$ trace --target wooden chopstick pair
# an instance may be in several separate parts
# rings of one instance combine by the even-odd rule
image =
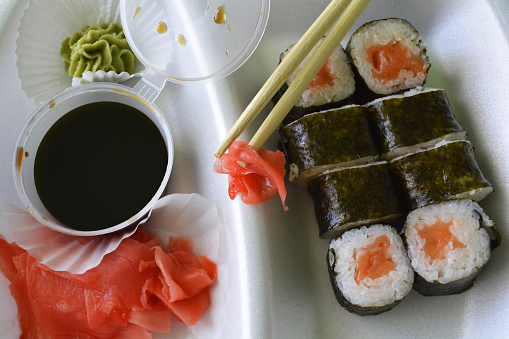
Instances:
[[[322,41],[298,75],[272,110],[251,140],[249,145],[258,150],[277,128],[294,105],[343,38],[367,6],[370,0],[333,0],[285,57],[236,122],[214,154],[218,158],[222,156],[234,141],[256,117],[284,83],[334,23],[328,34]]]

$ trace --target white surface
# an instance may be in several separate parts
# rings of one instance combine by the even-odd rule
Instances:
[[[227,196],[227,178],[212,172],[213,153],[231,126],[278,64],[279,54],[300,37],[326,6],[327,0],[305,1],[278,0],[272,2],[269,22],[264,36],[253,56],[232,75],[215,83],[181,85],[168,83],[156,101],[171,125],[175,143],[175,162],[169,185],[169,193],[199,193],[215,203],[224,222],[228,239],[230,264],[228,270],[229,297],[223,338],[344,338],[348,337],[381,338],[407,337],[476,338],[482,337],[503,338],[509,333],[509,271],[504,259],[509,255],[507,243],[495,250],[486,268],[479,275],[473,288],[461,295],[442,297],[422,297],[414,291],[390,312],[372,317],[360,317],[343,310],[336,301],[329,281],[325,257],[328,243],[319,239],[311,199],[302,188],[288,184],[288,212],[284,213],[278,198],[253,206],[245,206],[238,200],[231,202]],[[484,209],[497,224],[507,242],[509,235],[507,228],[509,220],[509,166],[508,149],[509,103],[508,26],[509,4],[501,0],[492,2],[480,0],[418,1],[378,0],[371,3],[355,27],[369,20],[394,16],[406,18],[419,30],[428,46],[428,51],[432,65],[427,85],[446,89],[455,113],[466,130],[477,152],[477,159],[485,175],[496,191],[480,203]],[[12,204],[19,204],[11,174],[13,145],[24,122],[36,107],[22,91],[16,73],[14,52],[17,26],[25,1],[0,2],[0,50],[3,54],[0,65],[0,160],[0,198]],[[249,140],[268,111],[268,107],[240,139]],[[274,150],[277,140],[275,136],[264,146]]]

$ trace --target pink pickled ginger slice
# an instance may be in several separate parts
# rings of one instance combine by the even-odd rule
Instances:
[[[229,195],[232,200],[236,195],[240,193],[243,202],[247,204],[259,203],[267,200],[271,198],[277,193],[279,193],[285,211],[289,208],[285,205],[286,193],[286,189],[284,184],[285,168],[286,159],[283,153],[279,151],[271,151],[263,149],[257,151],[244,141],[235,141],[224,155],[215,161],[213,169],[216,173],[228,174],[229,190]]]

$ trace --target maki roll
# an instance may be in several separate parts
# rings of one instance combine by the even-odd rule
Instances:
[[[470,200],[457,200],[444,202],[414,210],[407,217],[404,232],[408,249],[408,255],[416,274],[415,278],[414,289],[423,295],[429,296],[455,294],[463,292],[472,286],[475,277],[479,271],[487,262],[490,256],[490,237],[486,229],[494,228],[493,223],[478,204]]]
[[[347,46],[347,50],[356,76],[357,94],[356,96],[360,104],[370,101],[378,97],[393,94],[406,89],[422,86],[425,82],[430,65],[425,46],[418,31],[406,20],[397,18],[388,18],[369,22],[360,27],[352,36]]]
[[[315,214],[319,229],[319,237],[324,238],[330,238],[352,228],[379,223],[392,223],[403,217],[403,210],[398,196],[392,183],[387,162],[378,162],[370,164],[337,169],[326,172],[310,180],[308,186],[308,191],[313,199]]]
[[[414,209],[449,200],[462,199],[470,199],[476,201],[480,201],[493,191],[491,184],[486,180],[476,161],[474,149],[469,141],[440,142],[433,148],[396,158],[390,162],[391,170],[395,177],[397,185],[402,191],[411,209]]]
[[[366,108],[362,106],[347,106],[343,108],[328,110],[310,114],[303,117],[279,129],[280,135],[290,168],[288,180],[292,181],[299,177],[309,178],[330,169],[357,165],[376,161],[379,157],[372,135]]]
[[[307,114],[323,110],[344,106],[352,96],[355,90],[355,81],[353,72],[351,68],[349,59],[343,47],[339,44],[303,93],[296,104],[288,114],[283,121],[283,126]],[[273,98],[273,102],[277,103],[287,90],[323,39],[311,50],[308,55],[290,76]],[[283,60],[293,47],[293,45],[280,55],[280,61]]]
[[[367,107],[374,124],[377,138],[382,154],[382,159],[389,160],[402,155],[415,152],[419,150],[428,148],[442,141],[465,140],[466,132],[455,117],[445,91],[438,89],[430,89],[422,90],[412,89],[401,95],[395,95],[378,99],[368,104]]]
[[[332,286],[338,301],[344,308],[353,313],[360,315],[375,315],[388,311],[397,305],[404,297],[410,293],[414,279],[414,274],[407,256],[402,239],[392,227],[378,224],[348,231],[331,241],[328,250],[328,267]]]

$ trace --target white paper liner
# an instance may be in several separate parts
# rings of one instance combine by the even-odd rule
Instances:
[[[2,305],[0,308],[0,338],[5,339],[16,339],[20,337],[21,331],[17,313],[17,306],[15,300],[12,296],[9,287],[10,282],[0,271],[0,305]]]
[[[228,269],[228,264],[225,231],[215,205],[207,199],[197,194],[172,194],[157,201],[148,220],[140,223],[140,227],[150,234],[158,237],[163,248],[167,248],[170,237],[186,236],[190,238],[196,255],[204,255],[217,264],[217,280],[210,290],[211,305],[195,326],[189,326],[172,318],[170,329],[170,334],[152,333],[154,338],[220,338],[225,313]],[[104,236],[92,237],[77,237],[56,232],[38,222],[28,213],[1,201],[2,212],[0,216],[0,233],[9,243],[14,241],[43,263],[54,270],[65,267],[72,273],[80,273],[96,266],[106,254],[114,250],[126,235],[111,237]],[[0,337],[4,338],[1,331],[5,327],[12,326],[12,321],[17,319],[17,314],[12,312],[0,312]],[[0,292],[6,288],[9,292],[7,279],[0,279]]]
[[[87,83],[98,82],[106,82],[119,83],[124,82],[132,78],[137,77],[141,77],[143,73],[138,73],[130,74],[126,72],[117,73],[113,71],[107,72],[100,70],[96,72],[88,71],[83,73],[82,77],[72,77],[72,86],[75,86]]]
[[[210,290],[211,305],[195,326],[189,326],[172,318],[170,329],[170,335],[158,333],[152,333],[154,339],[171,338],[220,338],[226,308],[227,288],[226,284],[228,276],[226,238],[225,231],[215,205],[207,199],[197,194],[174,194],[162,198],[155,204],[150,217],[146,223],[139,226],[150,234],[158,236],[163,249],[168,246],[170,237],[186,236],[190,238],[196,255],[205,255],[217,265],[217,280]]]
[[[44,264],[53,270],[58,271],[67,271],[76,274],[80,274],[98,265],[104,256],[117,248],[121,240],[131,235],[135,232],[136,228],[132,228],[120,233],[113,235],[85,237],[79,237],[58,232],[53,230],[37,221],[32,215],[27,212],[17,208],[4,202],[0,201],[1,214],[3,217],[0,221],[0,234],[9,242],[15,242],[21,247],[25,249],[40,262]]]
[[[81,28],[87,25],[93,26],[102,22],[121,24],[119,2],[118,0],[56,0],[52,1],[38,0],[30,0],[22,16],[18,30],[19,35],[16,41],[16,65],[22,88],[29,98],[33,98],[37,105],[47,100],[56,94],[71,86],[72,78],[66,73],[64,61],[60,56],[61,43],[66,38],[81,30]],[[138,60],[135,65],[134,73],[139,73],[145,68]],[[101,81],[96,78],[92,81]]]

